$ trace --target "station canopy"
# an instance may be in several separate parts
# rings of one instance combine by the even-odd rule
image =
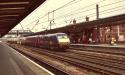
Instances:
[[[29,14],[34,10],[46,0],[0,0],[0,37],[4,36],[6,34],[20,22]]]

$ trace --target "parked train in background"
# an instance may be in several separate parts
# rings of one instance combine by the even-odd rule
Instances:
[[[8,39],[8,42],[12,43],[16,43],[22,45],[26,45],[38,47],[52,49],[56,49],[60,50],[64,49],[62,50],[68,49],[70,44],[70,40],[67,35],[68,34],[62,33],[54,33],[54,34],[40,35],[30,36],[26,37],[14,38]]]

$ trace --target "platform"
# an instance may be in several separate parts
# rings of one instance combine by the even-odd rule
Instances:
[[[82,46],[95,47],[103,47],[107,48],[105,47],[110,48],[121,48],[125,49],[125,45],[123,44],[109,45],[111,44],[71,44],[71,46]]]
[[[29,59],[15,50],[4,43],[0,42],[0,75],[54,75],[54,74],[42,67]]]

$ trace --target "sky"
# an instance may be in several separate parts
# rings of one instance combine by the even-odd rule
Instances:
[[[72,24],[73,19],[75,19],[77,23],[86,21],[85,20],[85,17],[88,16],[90,20],[90,21],[95,20],[96,20],[96,6],[98,3],[99,7],[99,18],[104,18],[117,15],[124,14],[125,14],[125,0],[47,0],[42,4],[30,14],[15,27],[14,28],[13,30],[22,30],[22,28],[23,27],[24,30],[26,30],[28,29],[34,32],[44,31],[45,30],[49,30],[50,24],[51,21],[51,27],[52,29],[65,26]],[[22,26],[21,28],[21,24]]]

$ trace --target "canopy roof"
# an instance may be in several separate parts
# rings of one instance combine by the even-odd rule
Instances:
[[[46,0],[0,0],[0,37],[4,36],[6,34],[14,27],[21,21],[29,14],[34,10]]]

